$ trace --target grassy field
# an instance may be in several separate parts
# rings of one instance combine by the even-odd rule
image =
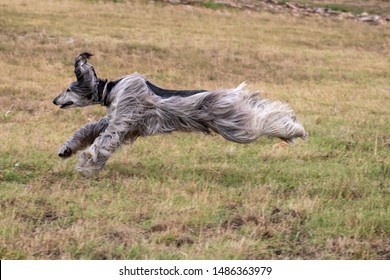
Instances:
[[[0,259],[390,259],[390,30],[388,26],[372,26],[364,23],[317,18],[297,18],[286,15],[199,7],[174,6],[146,1],[49,1],[3,0],[0,8]],[[167,88],[207,88],[234,87],[246,80],[252,89],[261,89],[264,97],[289,102],[310,134],[310,140],[280,149],[278,140],[262,139],[248,145],[230,143],[217,136],[177,133],[140,139],[131,147],[126,145],[112,157],[102,174],[86,179],[74,171],[76,157],[65,161],[57,157],[57,150],[79,127],[104,115],[106,111],[100,106],[60,111],[51,100],[73,80],[73,57],[83,50],[95,53],[92,61],[99,77],[112,79],[136,71],[144,74],[157,84]]]

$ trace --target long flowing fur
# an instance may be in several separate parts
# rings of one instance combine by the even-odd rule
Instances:
[[[284,103],[255,98],[255,95],[245,90],[245,83],[234,89],[198,93],[188,97],[172,97],[164,99],[159,97],[151,92],[146,85],[146,80],[137,73],[126,77],[114,88],[112,93],[116,98],[109,110],[110,124],[104,132],[94,142],[92,146],[81,154],[78,170],[86,174],[100,170],[111,155],[123,142],[133,143],[137,137],[180,131],[197,131],[209,133],[210,130],[221,134],[225,139],[239,143],[249,143],[261,136],[277,137],[290,141],[297,137],[305,137],[306,133],[302,125],[296,119],[292,110]]]
[[[205,133],[216,132],[228,140],[238,143],[249,143],[262,136],[280,138],[289,143],[293,142],[295,138],[306,138],[307,134],[301,124],[297,120],[293,111],[284,103],[260,98],[255,94],[246,90],[245,82],[233,89],[224,89],[200,92],[187,97],[177,96],[163,98],[152,91],[148,86],[146,78],[137,73],[119,79],[111,90],[107,110],[107,116],[95,123],[88,124],[79,130],[61,147],[59,155],[65,157],[69,156],[82,149],[89,147],[80,153],[77,170],[87,175],[102,169],[108,159],[122,143],[132,143],[139,137],[179,131],[187,132],[196,131]]]

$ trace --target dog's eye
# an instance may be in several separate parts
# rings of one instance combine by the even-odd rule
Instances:
[[[68,88],[67,90],[66,88],[66,92],[70,92],[72,91]]]

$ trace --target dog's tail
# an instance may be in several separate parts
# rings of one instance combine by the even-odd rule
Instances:
[[[207,111],[212,130],[216,131],[228,140],[240,143],[248,143],[262,136],[279,138],[289,143],[294,143],[294,139],[299,138],[306,139],[308,135],[303,126],[297,119],[292,109],[286,104],[279,101],[274,101],[258,98],[256,93],[252,93],[246,90],[246,83],[243,83],[235,89],[211,92],[207,99],[214,99],[205,103],[210,105]]]

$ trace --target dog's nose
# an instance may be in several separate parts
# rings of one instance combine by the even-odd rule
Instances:
[[[58,105],[56,101],[57,101],[57,99],[56,97],[53,101],[54,106],[55,105]]]

